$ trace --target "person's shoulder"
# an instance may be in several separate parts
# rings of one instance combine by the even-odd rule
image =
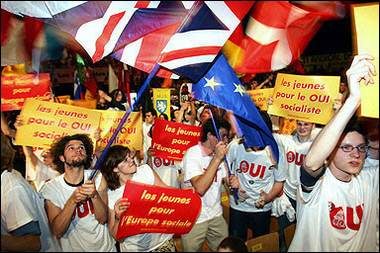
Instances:
[[[13,170],[10,172],[6,170],[1,175],[1,179],[2,189],[5,184],[6,184],[10,187],[11,185],[12,187],[21,185],[23,186],[29,184],[21,175],[18,171],[14,170]]]
[[[190,147],[190,148],[187,149],[186,153],[189,152],[193,152],[191,153],[197,152],[201,152],[201,150],[200,143],[199,143],[195,145]]]
[[[199,143],[187,149],[183,158],[183,159],[187,159],[191,158],[198,159],[198,157],[202,154],[202,150]]]
[[[233,139],[228,145],[229,150],[233,148],[237,148],[239,145],[239,143],[240,139]]]

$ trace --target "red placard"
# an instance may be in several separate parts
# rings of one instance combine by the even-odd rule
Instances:
[[[159,157],[165,159],[177,161],[181,161],[187,149],[197,144],[200,140],[202,129],[200,126],[195,126],[179,123],[169,121],[156,118],[153,132],[152,141],[152,146],[155,150],[154,156]]]
[[[127,211],[123,213],[120,218],[119,225],[116,237],[116,240],[129,236],[142,233],[152,233],[181,234],[185,234],[189,232],[195,223],[201,211],[201,200],[199,195],[194,191],[190,189],[184,189],[168,188],[144,184],[127,180],[122,198],[127,198],[131,204]]]
[[[10,76],[1,76],[1,111],[6,111],[21,110],[26,99],[27,98],[32,98],[44,101],[49,101],[51,92],[50,85],[50,73],[41,73],[38,75],[34,74],[30,74]]]

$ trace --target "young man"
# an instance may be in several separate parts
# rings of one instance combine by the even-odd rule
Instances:
[[[107,223],[108,215],[108,207],[107,184],[100,172],[96,176],[93,180],[88,180],[91,173],[89,169],[91,166],[93,147],[93,143],[89,136],[85,134],[76,134],[71,136],[65,136],[53,142],[51,149],[57,169],[62,175],[51,180],[43,185],[39,193],[41,197],[45,200],[45,206],[48,216],[52,232],[60,241],[63,251],[116,251],[115,243],[114,239],[110,235]]]
[[[279,223],[280,251],[286,251],[286,246],[284,234],[284,229],[292,224],[296,222],[296,197],[300,167],[304,158],[306,155],[313,141],[312,133],[315,128],[315,124],[309,122],[297,120],[296,135],[273,134],[279,148],[280,155],[278,167],[285,169],[286,177],[283,188],[283,192],[280,197],[277,198],[273,201],[272,212],[278,219]]]
[[[379,169],[362,169],[366,156],[367,146],[364,128],[355,121],[350,120],[360,105],[361,99],[361,91],[360,82],[363,78],[366,85],[374,82],[370,75],[376,75],[374,66],[368,61],[374,58],[367,54],[355,56],[350,68],[346,73],[350,92],[346,101],[337,114],[333,117],[316,138],[304,160],[301,169],[301,183],[298,188],[297,205],[297,225],[294,237],[288,251],[318,251],[322,252],[347,251],[376,251],[376,223],[377,219],[376,210],[379,194]]]
[[[147,161],[147,152],[151,145],[152,139],[152,137],[148,135],[153,124],[154,125],[157,114],[156,110],[153,108],[146,112],[145,113],[145,123],[144,121],[142,126],[143,132],[143,153],[144,163],[148,162]]]
[[[246,243],[247,240],[248,229],[251,229],[253,238],[269,233],[270,228],[272,201],[281,193],[286,176],[285,167],[278,167],[271,158],[268,147],[263,148],[255,147],[246,147],[243,139],[235,139],[229,144],[228,149],[227,159],[231,166],[231,173],[237,176],[240,184],[239,193],[239,202],[235,203],[234,196],[229,196],[230,204],[229,235],[239,237]],[[272,132],[272,125],[269,115],[264,111],[259,111],[267,126]]]
[[[212,119],[207,120],[202,126],[202,131],[201,142],[187,150],[182,161],[183,163],[181,189],[190,186],[194,187],[196,192],[201,196],[202,204],[201,212],[195,224],[189,233],[181,236],[182,242],[182,248],[184,252],[188,252],[201,251],[205,238],[211,251],[215,252],[223,239],[228,236],[228,227],[226,222],[222,215],[223,211],[221,203],[222,181],[226,178],[226,183],[233,188],[239,188],[238,178],[233,175],[229,176],[224,163],[224,157],[227,153],[228,134],[231,128],[230,124],[226,121],[215,118],[215,122],[221,141],[218,141],[213,124]]]

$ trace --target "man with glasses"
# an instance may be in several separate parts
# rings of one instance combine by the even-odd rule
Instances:
[[[356,55],[347,74],[349,90],[349,96],[343,106],[329,122],[315,139],[301,166],[300,184],[298,188],[297,201],[297,224],[295,234],[288,251],[300,251],[305,252],[314,251],[325,252],[348,251],[376,251],[376,224],[377,218],[376,207],[379,196],[379,170],[374,167],[362,169],[366,158],[367,146],[366,133],[362,125],[356,121],[355,114],[361,102],[361,93],[360,80],[364,80],[365,85],[375,83],[370,76],[376,74],[374,66],[369,60],[375,59],[368,54]]]

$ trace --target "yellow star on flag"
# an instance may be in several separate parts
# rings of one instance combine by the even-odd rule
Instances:
[[[238,85],[234,83],[234,84],[236,88],[234,91],[235,92],[239,92],[242,97],[243,97],[243,93],[246,93],[246,91],[242,89],[242,86],[240,85]]]
[[[208,87],[210,87],[215,91],[214,87],[222,84],[215,82],[214,77],[213,77],[210,79],[205,78],[207,82],[205,86],[204,87],[210,86]]]

